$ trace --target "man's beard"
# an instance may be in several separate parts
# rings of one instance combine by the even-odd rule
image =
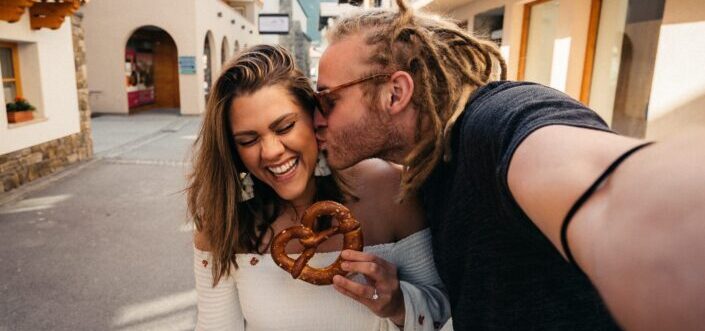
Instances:
[[[390,121],[384,119],[378,109],[369,109],[367,113],[358,121],[338,131],[329,131],[329,136],[327,140],[327,160],[330,166],[336,169],[344,169],[352,166],[363,160],[373,158],[379,158],[395,162],[400,162],[396,159],[401,150],[403,140],[397,128],[391,125]]]

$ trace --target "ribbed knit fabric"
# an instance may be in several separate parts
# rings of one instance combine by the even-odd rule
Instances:
[[[314,330],[365,330],[399,330],[390,320],[376,316],[365,306],[339,293],[331,286],[315,286],[293,278],[274,263],[269,254],[237,254],[238,269],[233,271],[230,277],[222,278],[216,287],[212,288],[211,257],[209,253],[195,249],[194,265],[198,298],[198,311],[197,330],[246,330],[250,331],[265,330],[309,331]],[[364,251],[378,256],[396,265],[404,298],[406,313],[404,330],[436,330],[450,318],[450,306],[432,259],[430,231],[426,228],[397,242],[364,247]],[[308,265],[320,267],[327,265],[336,259],[340,252],[316,253]],[[364,283],[364,277],[357,275],[353,279]]]
[[[605,131],[610,130],[600,116],[560,91],[533,83],[504,81],[490,83],[476,90],[455,125],[451,137],[451,157],[449,162],[440,162],[420,190],[422,205],[432,232],[434,257],[438,271],[449,293],[455,330],[614,330],[618,328],[589,279],[567,262],[548,238],[527,215],[513,196],[508,183],[508,172],[514,152],[527,137],[540,128],[552,125],[563,125]],[[549,185],[542,190],[558,190],[556,186]],[[556,170],[549,167],[541,170],[550,173]]]

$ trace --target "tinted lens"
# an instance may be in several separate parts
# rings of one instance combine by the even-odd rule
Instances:
[[[328,96],[327,94],[316,94],[316,99],[318,103],[318,107],[321,114],[325,117],[326,117],[330,114],[331,106],[331,101]]]

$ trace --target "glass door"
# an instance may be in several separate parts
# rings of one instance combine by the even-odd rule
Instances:
[[[522,35],[522,42],[520,54],[519,76],[519,80],[531,81],[550,86],[551,84],[554,46],[559,15],[559,0],[539,0],[525,5]]]

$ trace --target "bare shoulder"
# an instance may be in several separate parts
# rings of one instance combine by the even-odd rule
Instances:
[[[344,174],[349,181],[349,183],[353,186],[354,192],[361,200],[371,200],[371,198],[379,198],[389,196],[398,192],[400,183],[402,170],[401,166],[379,159],[369,159],[361,162],[346,170]]]
[[[211,249],[210,240],[206,234],[202,232],[198,231],[196,231],[195,230],[193,239],[194,245],[196,248],[202,251],[210,251]]]
[[[396,184],[398,184],[401,177],[402,167],[398,165],[379,159],[366,159],[351,167],[344,171],[349,174],[362,184],[374,183],[378,183],[379,179],[385,181],[387,184],[392,183],[396,180]]]
[[[359,198],[359,209],[376,223],[375,227],[379,227],[390,234],[392,240],[396,241],[420,230],[425,227],[425,220],[416,199],[412,197],[402,202],[398,202],[402,170],[401,166],[379,159],[370,159],[355,165],[353,170],[355,174],[354,189]]]

